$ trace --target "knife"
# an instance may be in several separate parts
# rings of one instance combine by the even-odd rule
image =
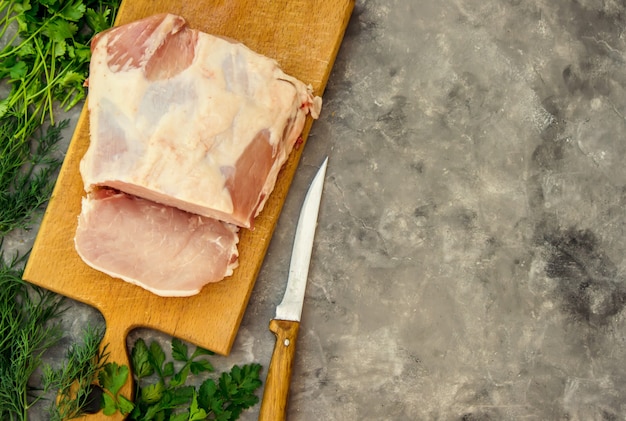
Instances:
[[[328,158],[326,158],[312,181],[303,203],[296,231],[293,247],[286,290],[282,302],[277,306],[275,318],[270,321],[269,328],[276,336],[276,341],[269,367],[258,421],[276,421],[285,419],[288,393],[295,351],[295,345],[300,322],[311,255]]]

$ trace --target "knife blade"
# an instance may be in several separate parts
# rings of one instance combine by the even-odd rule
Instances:
[[[326,158],[312,181],[302,206],[296,231],[293,247],[286,290],[281,303],[277,306],[275,318],[270,321],[269,328],[276,336],[276,341],[270,362],[258,421],[276,421],[285,419],[290,380],[295,352],[295,345],[298,333],[302,310],[315,231],[327,165],[328,158]]]

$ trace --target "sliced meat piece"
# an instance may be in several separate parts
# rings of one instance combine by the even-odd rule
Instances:
[[[237,246],[238,238],[235,226],[219,222],[213,219],[191,214],[173,207],[166,206],[109,189],[98,189],[84,198],[75,239],[75,247],[81,258],[90,266],[97,270],[140,286],[158,295],[165,296],[189,296],[198,293],[205,284],[218,281],[231,274],[237,265]]]
[[[91,143],[80,167],[86,191],[105,186],[191,212],[251,229],[255,216],[260,212],[274,187],[278,174],[302,131],[307,113],[317,119],[321,106],[321,99],[312,95],[311,88],[283,72],[275,61],[254,52],[242,44],[190,29],[182,17],[165,13],[112,29],[99,35],[92,44],[93,52],[89,78],[89,100]]]

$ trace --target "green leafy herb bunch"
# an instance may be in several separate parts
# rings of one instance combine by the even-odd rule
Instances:
[[[120,0],[0,0],[0,227],[0,237],[15,229],[28,227],[34,213],[49,197],[54,180],[54,175],[60,164],[60,159],[52,157],[52,152],[60,137],[59,132],[62,126],[56,123],[55,108],[68,110],[81,101],[86,95],[85,81],[88,75],[89,63],[91,56],[90,41],[94,35],[112,25]]]
[[[255,392],[262,384],[259,377],[261,366],[255,363],[241,366],[234,365],[229,372],[223,372],[218,379],[208,377],[197,387],[186,384],[190,376],[200,376],[215,371],[206,356],[213,355],[212,352],[198,347],[190,354],[187,344],[174,337],[171,343],[172,361],[167,361],[166,355],[158,342],[154,341],[148,346],[143,339],[139,338],[132,349],[131,356],[136,382],[135,402],[133,403],[117,393],[128,378],[128,369],[124,366],[120,367],[113,363],[108,363],[100,374],[100,385],[104,390],[104,414],[111,415],[119,411],[130,419],[137,421],[196,421],[207,420],[230,421],[238,419],[242,411],[255,405],[259,400]]]

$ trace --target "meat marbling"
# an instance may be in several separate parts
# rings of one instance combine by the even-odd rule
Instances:
[[[322,99],[313,95],[310,87],[283,72],[273,60],[258,54],[239,43],[190,29],[181,16],[161,14],[111,29],[99,35],[93,40],[89,82],[90,145],[79,166],[86,192],[75,238],[76,249],[83,260],[94,268],[163,296],[183,296],[195,294],[206,284],[228,277],[237,265],[237,227],[253,228],[254,218],[262,209],[275,184],[280,169],[301,134],[307,113],[317,119]]]

